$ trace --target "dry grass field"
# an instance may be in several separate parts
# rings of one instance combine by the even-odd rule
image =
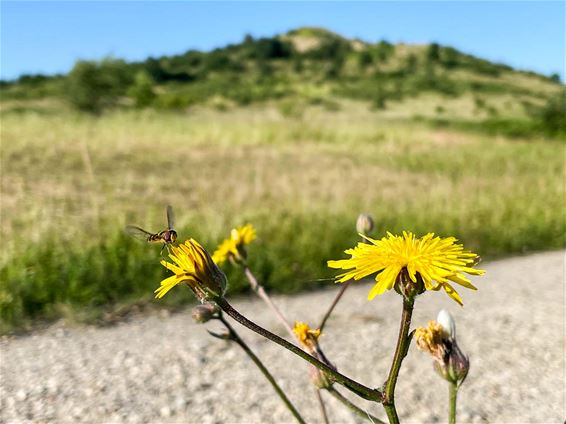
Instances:
[[[149,298],[163,273],[157,265],[158,249],[136,244],[122,233],[123,226],[131,222],[157,232],[165,226],[164,208],[168,203],[174,206],[180,238],[198,237],[211,249],[232,227],[249,221],[257,227],[259,240],[251,249],[252,265],[267,285],[285,291],[314,287],[309,281],[333,275],[325,267],[325,259],[335,258],[358,237],[352,227],[359,212],[369,212],[377,219],[376,237],[387,231],[409,230],[459,236],[468,247],[488,257],[564,247],[566,224],[564,213],[564,143],[543,138],[516,139],[432,126],[425,120],[411,119],[442,103],[442,98],[429,98],[395,114],[395,104],[385,111],[374,111],[364,103],[342,101],[337,108],[304,105],[291,111],[276,101],[223,111],[208,107],[191,108],[188,112],[172,112],[119,110],[97,117],[76,114],[57,104],[21,111],[2,109],[2,241],[0,300],[4,330],[24,324],[31,317],[49,318],[70,315]],[[452,110],[471,108],[472,99],[455,99]],[[233,290],[242,289],[242,281],[233,274]]]

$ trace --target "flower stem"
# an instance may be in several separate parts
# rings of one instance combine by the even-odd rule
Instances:
[[[302,424],[306,424],[304,420],[281,388],[277,383],[271,374],[263,364],[260,359],[256,356],[246,343],[242,340],[230,324],[221,316],[219,318],[228,330],[230,335],[231,340],[237,343],[245,352],[256,365],[270,383],[274,389],[298,422]]]
[[[316,388],[318,389],[315,389],[317,398],[319,403],[321,415],[325,424],[329,424],[329,421],[324,401],[322,397],[320,389]]]
[[[332,396],[333,396],[357,415],[365,419],[366,419],[375,424],[385,424],[383,421],[365,411],[354,404],[348,399],[342,395],[342,394],[332,387],[327,389]]]
[[[249,281],[251,287],[262,300],[267,304],[277,317],[284,326],[293,340],[296,337],[291,326],[286,318],[276,305],[272,301],[270,297],[267,294],[264,288],[257,280],[255,276],[251,271],[249,267],[245,264],[243,265],[244,273]]]
[[[322,332],[325,325],[330,316],[346,290],[350,286],[351,280],[344,283],[343,284],[340,290],[324,316],[319,326],[320,331]],[[370,243],[366,239],[362,237],[361,240],[362,243]],[[365,232],[364,235],[368,235]]]
[[[456,411],[457,401],[458,387],[457,383],[449,382],[449,424],[455,424],[456,422]]]
[[[226,299],[220,297],[214,300],[222,310],[242,325],[262,336],[280,345],[313,365],[333,378],[334,381],[367,400],[378,402],[382,402],[382,392],[377,389],[372,389],[345,376],[301,349],[282,338],[259,326],[242,315],[231,306]]]
[[[382,402],[388,417],[390,423],[398,424],[399,420],[396,409],[394,396],[397,379],[402,362],[407,353],[409,346],[411,337],[409,336],[409,332],[414,304],[414,298],[403,298],[403,309],[399,333],[397,344],[388,378],[385,384],[385,389]]]
[[[344,282],[340,290],[324,316],[319,326],[321,333],[327,321],[344,293],[349,286],[351,282],[352,281]]]
[[[252,272],[246,262],[239,264],[243,267],[245,276],[246,275],[251,287],[254,291],[271,309],[286,329],[292,339],[296,339],[297,337],[287,319],[278,307],[273,302],[263,287]],[[319,391],[317,388],[316,393],[320,408],[321,414],[325,424],[329,423],[324,401]],[[329,364],[321,350],[320,354],[325,362]]]

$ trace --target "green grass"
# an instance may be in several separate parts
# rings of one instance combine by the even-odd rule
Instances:
[[[95,317],[123,305],[152,301],[152,292],[167,273],[159,264],[159,247],[140,244],[123,234],[124,224],[133,223],[157,232],[164,227],[164,207],[174,205],[181,239],[195,236],[211,250],[235,226],[250,221],[257,228],[259,239],[250,246],[250,264],[268,287],[287,293],[332,284],[318,280],[333,276],[325,260],[338,258],[356,241],[355,220],[360,212],[371,212],[377,221],[376,236],[405,229],[457,236],[469,247],[487,258],[566,246],[566,219],[564,215],[564,144],[533,134],[513,139],[458,127],[432,127],[426,122],[414,122],[390,111],[376,112],[361,103],[340,102],[339,108],[303,105],[297,113],[289,113],[277,103],[220,112],[205,108],[179,113],[119,111],[96,118],[72,114],[64,109],[50,113],[2,113],[2,219],[0,226],[4,246],[0,260],[0,298],[2,333],[43,319]],[[190,291],[177,289],[158,304],[175,305],[191,301]],[[227,266],[232,293],[241,292],[247,286],[239,273]]]
[[[450,128],[462,131],[483,133],[492,136],[502,135],[511,138],[529,138],[545,136],[547,134],[551,137],[564,141],[566,138],[566,132],[563,131],[553,134],[540,122],[531,119],[505,118],[491,118],[480,121],[462,120],[431,119],[430,122],[433,126],[440,128]]]

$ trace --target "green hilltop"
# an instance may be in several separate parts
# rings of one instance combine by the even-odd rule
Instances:
[[[348,39],[322,28],[303,27],[272,37],[255,38],[248,35],[241,42],[206,52],[190,50],[182,54],[129,63],[115,58],[107,58],[97,62],[79,61],[69,74],[56,76],[24,75],[15,81],[1,83],[2,113],[29,107],[43,108],[50,104],[40,99],[62,99],[76,109],[96,113],[112,108],[152,108],[170,110],[184,110],[196,106],[211,106],[221,110],[259,102],[282,101],[281,110],[289,115],[300,114],[300,105],[320,105],[328,109],[339,108],[342,101],[363,101],[376,111],[383,110],[397,117],[426,120],[436,124],[474,128],[481,121],[480,129],[520,136],[542,131],[552,135],[564,135],[564,88],[557,75],[545,76],[531,72],[515,70],[509,66],[488,61],[436,43],[424,45],[392,44],[386,41],[370,42]]]

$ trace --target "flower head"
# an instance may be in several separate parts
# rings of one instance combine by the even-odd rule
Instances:
[[[429,321],[427,328],[420,327],[415,330],[414,338],[419,349],[432,355],[436,360],[443,360],[446,352],[444,341],[448,338],[444,328],[436,321]]]
[[[221,243],[213,254],[212,257],[215,263],[220,264],[229,259],[235,259],[239,260],[243,258],[245,259],[246,254],[243,246],[250,244],[256,237],[256,232],[254,228],[251,224],[246,224],[246,225],[232,229],[230,236]]]
[[[328,267],[349,270],[337,277],[337,282],[344,282],[351,279],[358,280],[375,273],[376,284],[369,293],[368,300],[387,291],[395,287],[404,293],[413,286],[417,294],[425,290],[438,290],[442,287],[450,297],[462,305],[462,300],[450,282],[456,283],[464,287],[475,290],[476,288],[463,273],[474,275],[482,275],[485,271],[472,268],[479,258],[476,254],[465,250],[461,244],[457,244],[454,237],[442,238],[430,233],[420,238],[416,238],[412,232],[403,232],[402,237],[389,233],[379,241],[362,235],[370,244],[360,243],[354,248],[346,250],[345,253],[352,255],[350,259],[328,261]]]
[[[219,265],[223,263],[231,257],[237,255],[238,251],[234,242],[230,237],[221,242],[220,244],[214,252],[212,258],[215,263]]]
[[[303,322],[295,322],[293,330],[297,339],[304,350],[308,352],[312,355],[332,368],[336,369],[334,365],[328,360],[320,348],[318,341],[321,334],[320,329],[312,330],[309,325]],[[319,389],[328,388],[332,386],[334,380],[327,372],[319,370],[318,368],[311,366],[309,372],[312,383]]]
[[[294,326],[293,331],[298,339],[302,346],[310,349],[315,350],[318,343],[318,339],[321,334],[320,329],[312,330],[308,324],[301,322],[295,322]]]
[[[414,336],[418,348],[423,351],[428,353],[434,358],[434,367],[438,374],[448,381],[457,384],[462,384],[468,374],[470,363],[468,358],[460,349],[455,338],[455,324],[453,319],[447,311],[443,310],[438,314],[437,321],[429,321],[427,328],[416,328]]]
[[[169,256],[174,263],[161,260],[162,265],[175,274],[161,281],[160,287],[155,290],[156,298],[161,298],[170,290],[175,286],[181,283],[186,283],[193,291],[201,301],[220,296],[224,294],[227,282],[224,273],[219,269],[205,249],[195,239],[191,239],[176,247],[172,245]]]

